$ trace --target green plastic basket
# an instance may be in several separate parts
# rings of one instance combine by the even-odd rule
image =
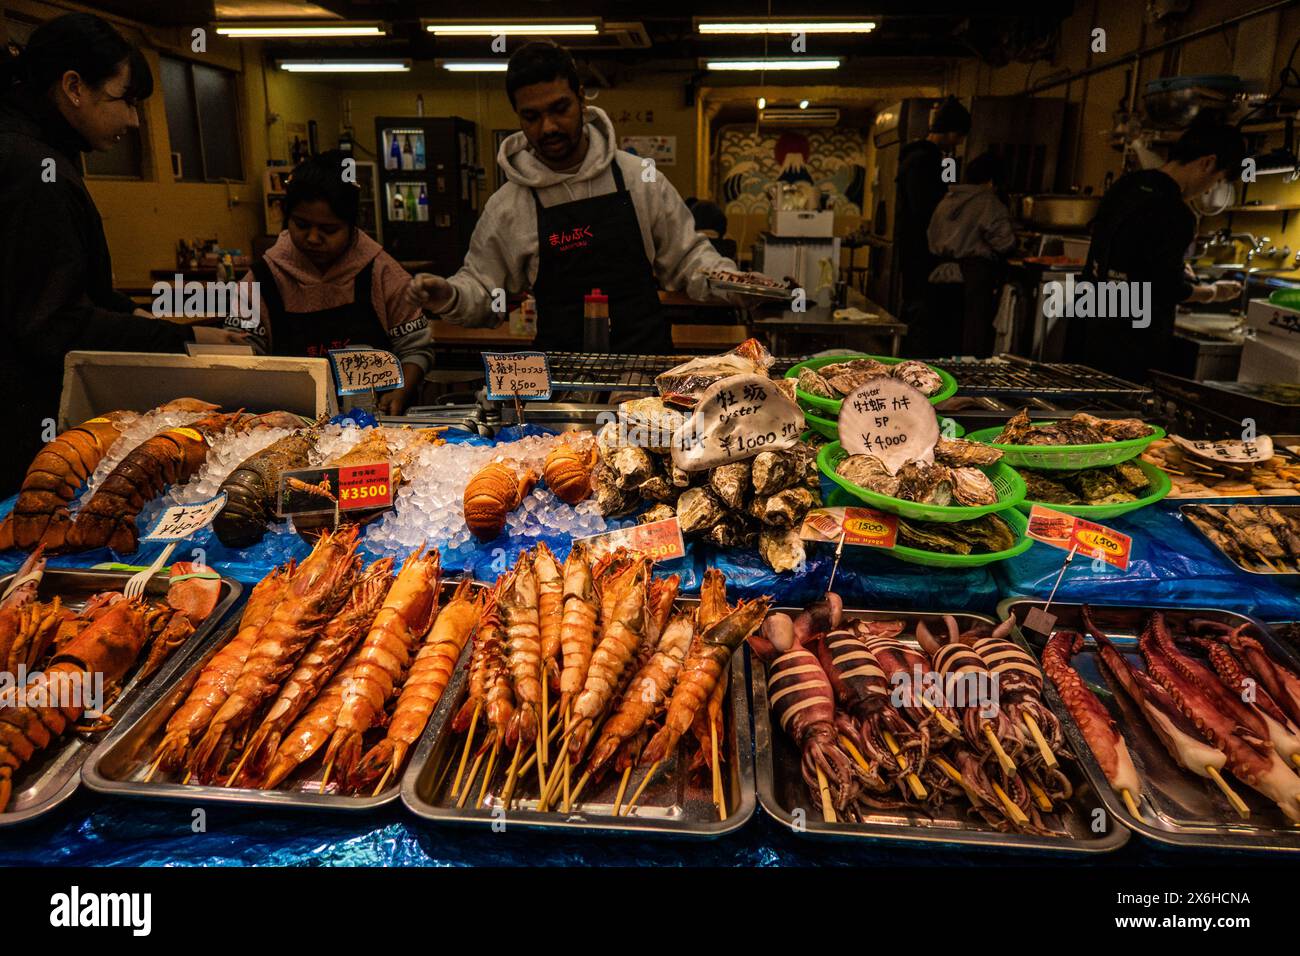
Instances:
[[[998,500],[995,504],[982,506],[943,506],[907,501],[882,494],[861,487],[838,474],[834,467],[845,455],[839,441],[825,444],[820,450],[817,460],[820,469],[824,475],[847,492],[871,507],[914,520],[945,522],[958,522],[1012,509],[1023,500],[1027,490],[1024,481],[1013,469],[1001,462],[981,469],[990,479],[998,493]]]
[[[1003,429],[996,426],[973,432],[966,436],[969,440],[982,442],[1003,451],[1003,462],[1009,465],[1045,470],[1074,470],[1118,464],[1138,456],[1152,443],[1165,437],[1165,431],[1158,426],[1152,426],[1152,434],[1144,437],[1115,442],[1081,445],[1057,445],[1035,446],[999,444],[991,442]],[[1034,422],[1035,426],[1051,424],[1051,422]]]
[[[804,414],[806,425],[826,438],[832,441],[838,440],[838,418],[826,417],[801,404],[800,407]],[[956,421],[940,415],[938,419],[941,433],[953,438],[959,438],[965,435],[965,429]]]
[[[1294,309],[1300,308],[1300,289],[1277,289],[1270,294],[1268,300],[1271,305],[1287,308]]]
[[[1033,543],[1033,539],[1027,537],[1027,517],[1014,509],[999,514],[1017,536],[1017,542],[1012,548],[999,552],[966,555],[937,553],[898,544],[892,549],[877,549],[881,553],[908,563],[938,568],[955,568],[962,569],[979,567],[1016,557],[1029,549]],[[836,489],[827,500],[827,506],[856,506],[857,502],[845,491]]]
[[[908,359],[857,353],[847,353],[833,356],[823,356],[798,363],[788,370],[784,377],[797,379],[799,370],[805,368],[816,370],[826,365],[855,359],[868,358],[890,365],[900,364]],[[839,415],[843,399],[832,399],[814,395],[797,388],[796,393],[798,400],[808,406],[834,416]],[[929,398],[930,404],[937,404],[953,396],[958,388],[958,383],[949,373],[941,369],[929,366],[938,374],[943,383],[941,390]]]
[[[1156,466],[1144,460],[1138,459],[1135,464],[1147,474],[1152,490],[1150,494],[1135,501],[1096,505],[1075,505],[1033,501],[1027,498],[1018,504],[1017,508],[1027,514],[1035,503],[1066,514],[1082,517],[1089,520],[1101,520],[1111,518],[1144,508],[1161,500],[1169,494],[1172,488],[1172,482],[1168,474]]]

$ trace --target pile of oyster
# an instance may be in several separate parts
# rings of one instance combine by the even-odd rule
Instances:
[[[890,365],[867,357],[828,364],[817,370],[803,368],[798,372],[797,385],[800,390],[811,395],[838,400],[872,379],[892,377],[912,386],[928,397],[942,391],[943,381],[934,369],[922,362],[910,360]]]
[[[630,515],[648,501],[652,505],[638,518],[643,523],[677,517],[683,534],[726,548],[756,546],[766,562],[777,572],[791,571],[804,560],[804,548],[798,534],[807,511],[821,504],[820,479],[814,446],[799,443],[790,450],[761,452],[752,458],[691,473],[674,467],[664,429],[628,429],[626,419],[605,425],[597,435],[598,460],[592,475],[598,511],[610,518]],[[658,400],[642,400],[635,410],[638,420],[653,418],[657,423],[676,412],[664,406],[649,407]]]
[[[999,500],[997,490],[981,467],[994,464],[1003,456],[1001,451],[979,443],[960,439],[940,438],[934,447],[934,463],[914,460],[907,462],[893,475],[876,456],[860,454],[846,456],[836,464],[836,473],[862,488],[901,500],[941,506],[965,506],[972,507],[995,504]]]
[[[1100,444],[1145,437],[1153,433],[1152,427],[1138,419],[1101,419],[1086,413],[1077,413],[1070,418],[1036,427],[1030,420],[1027,409],[1023,409],[1008,421],[1001,432],[991,441],[995,445],[1077,445]]]
[[[988,514],[972,520],[957,522],[937,522],[915,521],[898,518],[898,544],[926,551],[964,555],[1001,552],[1012,548],[1017,542],[1016,532],[997,514]]]
[[[1110,466],[1068,471],[1056,470],[1046,471],[1023,468],[1016,469],[1028,486],[1027,500],[1049,504],[1082,505],[1101,505],[1136,501],[1151,493],[1150,482],[1146,473],[1133,460]]]

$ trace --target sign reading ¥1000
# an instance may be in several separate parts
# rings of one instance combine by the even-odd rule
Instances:
[[[722,379],[710,386],[702,395],[685,422],[673,433],[672,459],[675,466],[686,471],[698,471],[753,457],[759,452],[792,448],[797,442],[804,428],[804,416],[798,405],[769,378],[756,374],[742,374]]]

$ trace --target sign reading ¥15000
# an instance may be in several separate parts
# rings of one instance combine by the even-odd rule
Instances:
[[[753,457],[761,452],[791,448],[798,442],[804,428],[804,416],[797,404],[768,377],[756,374],[742,374],[721,379],[705,390],[685,421],[674,433],[672,443],[672,459],[675,466],[686,471],[698,471]]]
[[[404,375],[400,361],[396,355],[386,350],[356,347],[330,350],[328,354],[333,366],[339,395],[359,394],[370,391],[385,391],[403,387]]]

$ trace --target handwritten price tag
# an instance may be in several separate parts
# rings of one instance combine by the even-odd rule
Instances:
[[[1065,551],[1077,551],[1089,557],[1098,558],[1122,570],[1127,569],[1131,552],[1132,540],[1130,536],[1098,524],[1034,504],[1030,512],[1027,533],[1029,537]]]
[[[403,387],[404,375],[399,358],[390,351],[366,348],[331,349],[328,354],[332,363],[339,395],[349,395],[372,391],[385,391]]]
[[[706,390],[684,423],[673,433],[672,460],[677,467],[687,471],[697,471],[752,457],[762,451],[786,449],[796,445],[804,428],[804,417],[800,408],[767,377],[756,374],[743,374],[721,379]]]
[[[522,352],[504,353],[484,352],[482,356],[485,368],[488,399],[494,401],[533,400],[550,400],[552,389],[547,358],[543,352]]]
[[[573,540],[586,543],[594,559],[611,553],[621,547],[643,554],[656,562],[666,562],[685,556],[685,546],[678,519],[674,518],[629,527]]]
[[[848,454],[867,454],[880,459],[892,475],[909,460],[933,461],[933,449],[940,435],[938,419],[933,406],[921,392],[904,382],[889,378],[870,380],[843,399],[838,428],[841,445]]]
[[[838,543],[842,534],[845,545],[892,549],[897,543],[898,516],[870,509],[858,507],[830,507],[814,509],[806,515],[800,535],[803,540]]]
[[[1267,461],[1274,457],[1274,444],[1270,436],[1262,435],[1250,442],[1233,440],[1216,441],[1190,440],[1173,434],[1171,440],[1189,453],[1201,459],[1231,464],[1252,464]]]
[[[146,533],[142,536],[144,540],[159,541],[177,541],[186,539],[208,526],[225,505],[227,498],[226,494],[222,493],[209,500],[193,504],[171,506],[163,511]]]

